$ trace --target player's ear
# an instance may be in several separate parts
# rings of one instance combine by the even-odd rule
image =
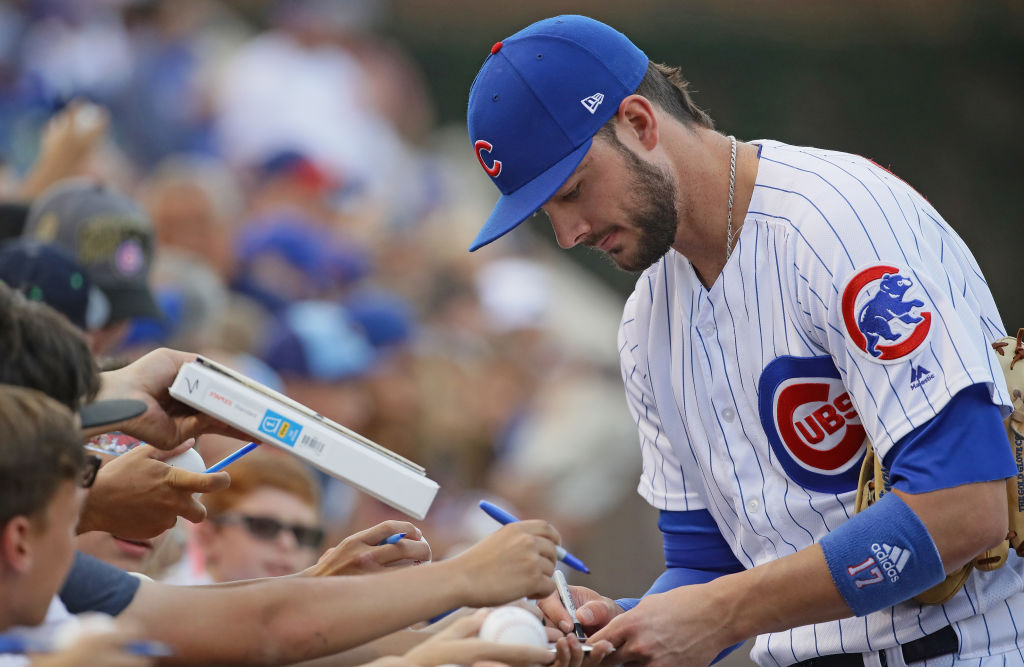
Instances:
[[[648,150],[652,150],[658,143],[659,135],[658,120],[651,102],[643,96],[634,94],[626,97],[620,104],[617,115],[621,123],[625,125],[640,144]]]

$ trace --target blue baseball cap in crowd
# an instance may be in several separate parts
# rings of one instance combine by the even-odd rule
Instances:
[[[375,360],[375,351],[363,332],[352,320],[344,307],[337,303],[311,300],[293,303],[281,314],[269,331],[260,358],[274,371],[284,377],[333,382],[356,378],[368,372]]]
[[[414,309],[410,303],[395,293],[379,289],[364,288],[353,293],[344,301],[344,306],[351,320],[363,330],[369,343],[378,351],[389,349],[406,344],[413,339],[416,327]]]
[[[469,249],[473,251],[508,233],[536,211],[565,183],[591,146],[594,134],[616,114],[620,102],[635,91],[647,71],[649,60],[625,35],[598,21],[579,15],[565,15],[539,21],[493,46],[470,90],[467,119],[469,135],[479,162],[501,192],[500,199]]]
[[[0,248],[0,281],[21,292],[30,300],[42,301],[62,314],[81,330],[94,330],[106,323],[110,310],[110,304],[103,292],[94,285],[87,272],[69,251],[58,245],[18,237],[5,243]]]

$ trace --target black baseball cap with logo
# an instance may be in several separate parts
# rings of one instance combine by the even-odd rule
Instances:
[[[148,280],[155,248],[155,239],[151,222],[139,204],[112,189],[88,180],[72,179],[57,183],[31,204],[23,237],[56,244],[68,249],[109,301],[109,314],[106,325],[137,317],[161,318],[162,314],[148,285]]]

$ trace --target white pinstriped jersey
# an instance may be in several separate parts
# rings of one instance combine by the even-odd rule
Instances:
[[[644,469],[638,491],[652,506],[670,511],[708,509],[738,559],[748,568],[793,553],[810,545],[851,517],[865,433],[882,457],[902,437],[934,416],[956,392],[975,383],[989,383],[996,403],[1009,406],[999,367],[987,343],[1005,332],[984,278],[966,246],[925,199],[895,176],[866,159],[848,154],[763,141],[752,199],[733,254],[713,287],[704,289],[687,259],[672,249],[642,275],[626,305],[618,338],[628,400],[640,433]],[[1008,564],[995,572],[973,574],[964,589],[943,606],[904,604],[866,616],[760,636],[751,656],[762,665],[785,665],[817,655],[871,651],[910,641],[954,622],[961,637],[961,657],[993,655],[1015,645],[1018,625],[1024,630],[1024,561],[1012,554]]]

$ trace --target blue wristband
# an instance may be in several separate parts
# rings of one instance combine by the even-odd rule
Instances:
[[[941,582],[945,577],[944,567],[936,547],[926,528],[910,507],[896,493],[888,493],[870,507],[825,536],[820,542],[832,577],[839,591],[855,615],[863,616],[907,600]]]

